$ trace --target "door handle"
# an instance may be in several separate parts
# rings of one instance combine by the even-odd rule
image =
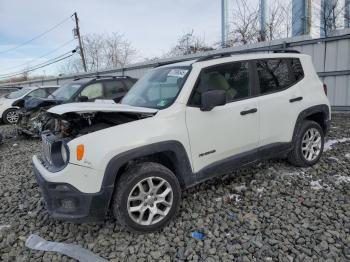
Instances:
[[[241,115],[245,115],[255,113],[257,112],[257,108],[253,108],[253,109],[242,111],[240,113]]]
[[[297,98],[293,98],[288,101],[291,103],[296,102],[299,101],[300,101],[304,98],[302,97],[295,97]]]

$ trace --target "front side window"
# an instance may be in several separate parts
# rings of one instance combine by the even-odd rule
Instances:
[[[189,72],[191,68],[187,67],[167,67],[154,69],[149,72],[144,76],[133,86],[122,100],[120,104],[125,104],[133,106],[141,107],[145,107],[159,109],[163,109],[170,106],[174,102],[182,87],[185,79]]]
[[[251,92],[249,82],[249,75],[248,62],[235,62],[233,63],[225,64],[213,67],[207,68],[202,70],[199,77],[199,81],[194,91],[190,100],[190,105],[195,106],[200,106],[201,102],[201,96],[204,92],[214,90],[222,90],[226,91],[227,102],[231,102],[237,100],[247,98],[251,96]]]
[[[100,98],[104,97],[103,96],[103,92],[102,83],[95,83],[90,85],[89,85],[83,89],[80,95],[80,96],[84,96],[88,98],[89,101]]]
[[[70,84],[66,84],[59,88],[50,95],[49,98],[51,98],[59,100],[66,101],[72,98],[73,95],[77,93],[77,92],[81,86],[81,84],[73,83],[68,83]]]
[[[286,88],[295,82],[295,76],[292,74],[290,74],[289,67],[288,63],[289,63],[291,59],[265,59],[263,60],[258,60],[256,63],[260,86],[260,93],[263,94],[270,93],[282,90]]]

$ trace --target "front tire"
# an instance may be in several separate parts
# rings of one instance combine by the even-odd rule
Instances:
[[[320,125],[313,121],[306,120],[302,124],[296,136],[294,141],[293,150],[289,153],[288,157],[288,161],[292,164],[299,167],[307,167],[316,164],[319,160],[322,154],[324,146],[324,133]]]
[[[19,113],[17,109],[12,108],[7,110],[3,113],[3,122],[6,124],[17,124],[19,120]]]
[[[121,225],[134,232],[151,232],[159,230],[168,224],[170,220],[174,217],[178,208],[181,197],[181,190],[179,182],[176,176],[167,168],[157,163],[148,162],[139,163],[126,170],[119,180],[112,201],[112,210],[115,217]]]

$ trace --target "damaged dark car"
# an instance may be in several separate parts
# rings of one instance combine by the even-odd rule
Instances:
[[[125,76],[121,77],[113,76],[100,76],[96,77],[89,77],[77,79],[64,85],[51,94],[48,98],[32,98],[30,99],[17,101],[16,106],[20,108],[20,118],[18,124],[18,133],[34,137],[40,137],[42,132],[48,129],[55,129],[55,122],[47,111],[51,107],[62,104],[81,102],[93,102],[97,100],[113,100],[116,104],[120,101],[137,80],[133,78]]]

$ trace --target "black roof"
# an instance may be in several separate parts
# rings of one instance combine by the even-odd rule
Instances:
[[[214,54],[210,55],[204,56],[196,60],[196,62],[205,61],[218,58],[227,57],[233,55],[253,53],[263,52],[282,53],[294,53],[299,54],[300,52],[296,50],[290,49],[280,49],[262,48],[258,48],[256,49],[245,50],[237,51],[231,51]]]

